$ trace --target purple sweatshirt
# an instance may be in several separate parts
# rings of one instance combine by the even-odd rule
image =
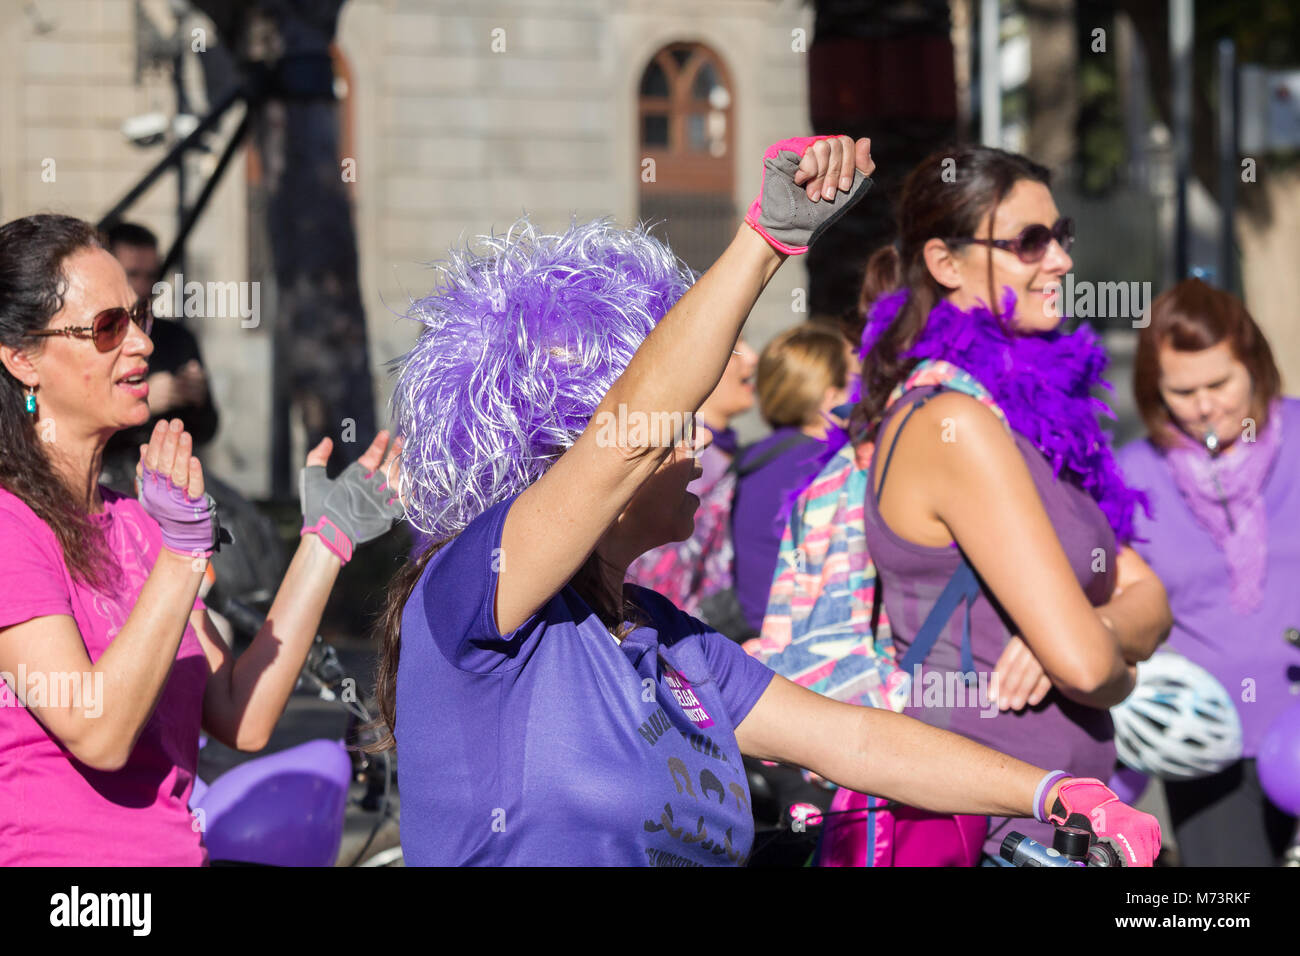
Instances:
[[[1137,536],[1150,540],[1135,542],[1134,549],[1149,563],[1167,590],[1175,624],[1166,646],[1205,668],[1220,681],[1236,704],[1243,727],[1244,757],[1254,757],[1265,729],[1285,709],[1300,698],[1300,649],[1286,640],[1287,629],[1300,629],[1300,498],[1300,400],[1288,397],[1281,402],[1281,442],[1273,468],[1263,488],[1268,526],[1268,557],[1262,604],[1245,618],[1234,611],[1229,599],[1228,571],[1224,555],[1185,504],[1161,453],[1145,438],[1126,445],[1117,458],[1129,484],[1148,493],[1152,508],[1151,520],[1139,510],[1135,517]]]
[[[743,470],[747,464],[757,462],[780,443],[801,439],[756,470],[737,479],[732,514],[732,532],[735,552],[734,565],[735,586],[739,602],[747,621],[756,632],[761,630],[776,569],[781,536],[789,516],[791,499],[820,469],[820,457],[825,448],[824,443],[793,428],[781,428],[738,454],[737,465]]]

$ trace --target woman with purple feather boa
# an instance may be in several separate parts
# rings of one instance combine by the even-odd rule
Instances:
[[[907,178],[898,210],[899,241],[871,256],[864,284],[864,300],[871,302],[864,334],[862,396],[850,426],[860,450],[874,448],[863,520],[898,658],[904,658],[943,589],[963,561],[973,568],[980,593],[947,620],[923,664],[912,664],[912,691],[903,712],[934,726],[950,729],[1021,759],[1108,779],[1116,761],[1109,707],[1127,697],[1135,683],[1135,663],[1152,655],[1172,624],[1161,582],[1129,546],[1141,496],[1125,487],[1097,417],[1108,407],[1093,395],[1107,358],[1089,327],[1065,333],[1057,304],[1060,278],[1070,270],[1073,224],[1056,210],[1046,169],[1019,155],[973,145],[939,152],[922,162]],[[986,691],[978,703],[929,692],[974,669]],[[992,864],[1011,820],[993,815],[984,848]],[[1015,825],[1041,842],[1050,829]]]
[[[840,136],[785,140],[766,151],[761,191],[731,245],[697,282],[659,241],[601,220],[545,236],[525,221],[446,262],[441,286],[412,309],[427,328],[403,360],[394,400],[396,428],[403,437],[402,496],[409,519],[435,542],[399,574],[390,592],[377,694],[402,764],[402,844],[407,863],[499,865],[742,865],[751,853],[753,822],[742,754],[811,768],[828,779],[936,811],[1042,817],[1051,808],[1085,812],[1105,804],[1103,835],[1127,846],[1126,863],[1148,866],[1159,847],[1159,826],[1091,781],[1064,778],[898,714],[835,702],[777,676],[734,644],[649,589],[624,582],[628,563],[655,546],[690,535],[697,499],[685,489],[696,474],[693,416],[720,380],[750,309],[786,257],[803,253],[870,186],[870,142]]]

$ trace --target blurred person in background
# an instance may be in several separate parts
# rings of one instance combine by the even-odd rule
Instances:
[[[1161,579],[1168,593],[1174,621],[1168,647],[1202,667],[1221,682],[1236,706],[1242,726],[1243,760],[1223,771],[1197,780],[1164,782],[1182,862],[1190,866],[1272,866],[1294,835],[1297,821],[1269,802],[1261,790],[1255,760],[1262,734],[1273,720],[1297,699],[1291,691],[1300,679],[1300,537],[1300,401],[1282,396],[1280,376],[1267,340],[1238,297],[1193,278],[1179,283],[1152,302],[1148,325],[1140,331],[1135,366],[1135,397],[1148,434],[1124,447],[1118,458],[1128,481],[1149,496],[1152,516],[1137,518],[1135,547]]]
[[[842,335],[826,325],[806,323],[779,334],[761,351],[757,376],[759,410],[773,433],[739,453],[735,464],[737,479],[732,515],[736,591],[750,637],[760,632],[776,567],[781,534],[789,514],[791,499],[824,464],[825,440],[833,411],[848,402],[851,365]]]
[[[739,340],[718,385],[695,414],[694,423],[713,437],[699,455],[702,476],[690,484],[689,491],[700,499],[691,536],[680,542],[671,542],[646,553],[629,564],[627,580],[656,591],[672,600],[682,611],[700,618],[724,634],[743,633],[744,622],[735,603],[731,515],[736,476],[731,466],[738,442],[730,421],[754,405],[757,354],[743,338]]]
[[[219,420],[196,337],[176,319],[155,319],[151,336],[155,348],[149,359],[149,420],[138,427],[125,429],[113,437],[105,450],[105,482],[117,490],[129,493],[139,444],[148,441],[157,421],[174,417],[181,419],[197,450],[214,438]],[[161,259],[155,234],[144,226],[128,222],[117,222],[104,231],[105,248],[122,264],[133,294],[150,303],[155,299],[154,286],[160,279]]]

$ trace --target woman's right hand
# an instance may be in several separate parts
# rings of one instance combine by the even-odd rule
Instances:
[[[805,253],[819,236],[861,199],[871,185],[870,174],[876,167],[870,156],[870,139],[864,138],[854,142],[849,136],[820,136],[787,139],[774,144],[765,152],[763,177],[758,198],[750,206],[744,221],[773,248],[786,256]]]
[[[1095,778],[1068,778],[1060,784],[1048,820],[1055,825],[1066,824],[1071,814],[1083,814],[1099,840],[1108,843],[1118,856],[1122,866],[1151,867],[1160,850],[1162,837],[1160,825],[1155,817],[1121,802],[1116,794]]]
[[[222,539],[215,500],[205,493],[202,465],[192,453],[193,442],[180,419],[158,422],[147,446],[141,446],[141,455],[137,467],[137,491],[141,506],[160,526],[163,546],[167,549],[193,558],[208,557]]]
[[[174,485],[185,490],[190,498],[202,498],[205,491],[201,462],[193,454],[193,441],[180,419],[176,418],[169,421],[161,420],[157,423],[148,444],[141,446],[141,454],[136,470],[137,480],[143,480],[145,468],[169,478]]]
[[[1021,638],[1016,635],[1012,635],[995,665],[994,672],[993,694],[1000,711],[1010,710],[1019,712],[1027,706],[1032,707],[1040,703],[1051,690],[1052,684],[1041,664]]]

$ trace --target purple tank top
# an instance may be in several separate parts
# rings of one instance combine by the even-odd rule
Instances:
[[[1039,705],[1016,713],[999,711],[987,700],[990,675],[1015,626],[985,587],[971,609],[970,635],[977,680],[968,688],[959,680],[964,606],[952,615],[912,685],[912,698],[903,712],[930,725],[946,729],[1045,769],[1065,769],[1076,775],[1108,780],[1115,765],[1113,726],[1108,711],[1078,705],[1053,689]],[[866,541],[883,589],[883,603],[901,659],[961,560],[956,547],[925,547],[898,536],[886,525],[879,512],[872,475],[864,511]],[[1024,435],[1012,431],[1015,440],[1078,581],[1093,606],[1104,604],[1113,589],[1117,551],[1115,535],[1092,496],[1072,483],[1054,478],[1050,464]],[[992,817],[985,852],[995,856],[1007,832],[1015,829],[1051,846],[1052,829],[1033,820]],[[884,414],[880,434],[891,418],[939,390],[929,387],[910,390]],[[881,491],[900,478],[891,468]],[[888,449],[880,448],[876,459],[882,468]]]

